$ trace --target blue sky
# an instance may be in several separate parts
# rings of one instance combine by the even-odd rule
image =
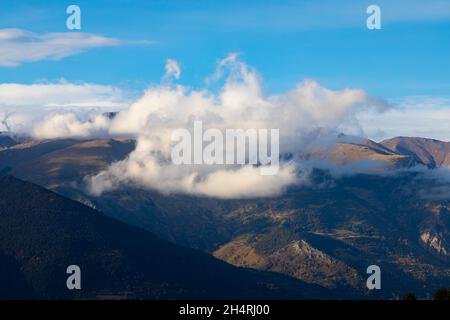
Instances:
[[[351,87],[360,88],[375,96],[392,99],[415,95],[426,96],[449,96],[450,87],[450,1],[217,1],[195,0],[121,1],[117,0],[59,1],[2,0],[0,4],[0,29],[17,28],[40,34],[55,32],[73,32],[66,29],[66,7],[71,4],[79,5],[82,12],[82,32],[122,40],[124,44],[90,49],[68,56],[57,61],[44,59],[13,66],[0,67],[0,83],[33,83],[37,81],[56,81],[61,78],[71,82],[85,82],[129,87],[138,90],[159,81],[164,71],[165,59],[171,58],[180,62],[183,71],[180,82],[193,87],[202,87],[206,76],[212,73],[216,62],[231,52],[239,52],[244,61],[257,69],[264,79],[266,90],[271,93],[287,90],[308,77],[332,89]],[[366,7],[372,3],[379,4],[382,14],[382,30],[368,30],[366,26]],[[149,43],[135,42],[148,39]]]
[[[238,53],[238,59],[258,72],[262,80],[265,97],[289,93],[306,79],[337,92],[348,88],[364,90],[372,102],[378,100],[391,107],[382,113],[359,110],[354,116],[364,135],[376,140],[398,135],[421,136],[450,141],[450,0],[350,0],[342,1],[320,0],[226,0],[82,0],[78,1],[44,0],[0,0],[0,132],[20,123],[26,118],[58,108],[75,112],[100,109],[109,111],[127,108],[147,90],[164,82],[168,59],[181,68],[181,78],[173,80],[187,88],[217,93],[222,83],[205,81],[216,71],[217,64],[231,53]],[[69,31],[66,26],[66,8],[73,3],[81,8],[81,31]],[[367,6],[377,4],[381,10],[381,30],[369,30],[366,26]]]

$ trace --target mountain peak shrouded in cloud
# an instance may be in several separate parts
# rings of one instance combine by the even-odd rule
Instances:
[[[58,60],[95,48],[117,46],[128,44],[149,44],[152,42],[146,41],[124,41],[119,39],[86,33],[80,32],[51,32],[41,34],[21,29],[13,28],[8,29],[0,29],[0,67],[15,67],[24,63],[28,63],[43,60]]]
[[[109,168],[90,178],[89,185],[92,193],[99,194],[130,182],[166,193],[184,193],[225,198],[268,196],[279,194],[288,186],[299,182],[297,164],[291,161],[283,162],[279,174],[268,177],[260,176],[259,169],[250,165],[212,166],[208,165],[180,166],[170,163],[171,133],[178,128],[191,129],[194,120],[201,120],[206,128],[231,129],[276,129],[281,128],[281,137],[282,153],[295,152],[302,149],[307,133],[318,128],[323,128],[323,132],[336,132],[342,124],[346,124],[352,113],[359,108],[384,108],[383,104],[376,103],[364,91],[356,89],[345,89],[341,91],[335,91],[324,88],[314,81],[308,80],[298,85],[291,91],[275,95],[265,95],[262,86],[262,79],[255,70],[239,60],[235,54],[231,54],[219,62],[214,77],[215,81],[224,80],[221,88],[216,93],[205,89],[194,90],[182,85],[166,83],[156,87],[150,87],[141,98],[119,113],[112,119],[99,115],[82,122],[74,113],[51,114],[33,125],[32,134],[37,138],[54,138],[110,136],[130,136],[137,139],[137,147],[125,160],[114,163]],[[168,59],[165,78],[168,74],[176,79],[181,72],[178,63]]]
[[[20,124],[20,112],[5,113],[3,122],[9,128],[21,128],[21,133],[27,133],[35,139],[39,139],[128,137],[136,140],[136,147],[126,158],[116,162],[85,180],[91,193],[98,195],[131,183],[145,188],[154,189],[164,194],[180,193],[219,198],[248,198],[274,196],[283,193],[288,187],[308,181],[308,175],[315,166],[332,171],[335,175],[383,171],[385,167],[412,166],[414,161],[403,154],[398,154],[364,138],[365,134],[365,123],[359,117],[365,114],[383,115],[396,107],[387,102],[371,96],[361,89],[332,90],[324,87],[314,80],[306,80],[296,85],[289,91],[271,95],[265,93],[262,76],[253,68],[240,60],[238,54],[232,53],[217,63],[216,71],[207,78],[207,88],[195,89],[174,82],[181,76],[180,64],[171,58],[166,61],[166,71],[159,85],[150,86],[141,97],[134,101],[123,91],[115,87],[72,83],[24,85],[4,84],[0,89],[0,95],[4,94],[3,105],[10,106],[16,101],[25,108],[30,104],[40,103],[48,109],[32,115],[27,114],[25,124]],[[171,136],[173,131],[181,128],[191,130],[195,121],[202,121],[204,128],[229,129],[279,129],[281,162],[278,175],[262,177],[258,168],[251,165],[176,165],[170,161],[172,145]],[[211,81],[220,86],[217,90],[208,89]],[[314,155],[317,160],[305,159],[305,155]],[[342,164],[347,168],[336,167],[335,162]],[[69,97],[63,91],[73,93]],[[45,96],[40,93],[47,89]]]
[[[257,72],[238,59],[234,53],[219,62],[213,77],[215,81],[224,80],[221,88],[216,92],[205,90],[195,90],[179,85],[165,85],[149,88],[144,95],[127,109],[119,112],[110,124],[109,133],[113,135],[129,135],[137,137],[137,147],[125,160],[114,163],[109,168],[90,178],[89,183],[91,191],[97,195],[118,187],[122,184],[131,182],[165,193],[183,193],[224,198],[241,198],[278,195],[287,187],[299,181],[297,164],[291,161],[282,162],[279,174],[272,176],[261,176],[258,168],[248,165],[198,165],[194,166],[176,165],[170,162],[171,133],[178,128],[192,129],[193,120],[201,120],[205,128],[230,129],[280,129],[281,153],[294,152],[302,148],[304,135],[315,128],[322,127],[331,132],[337,130],[358,107],[365,108],[378,107],[363,90],[347,89],[340,91],[334,91],[324,88],[314,81],[307,80],[288,92],[272,96],[265,95],[262,86],[262,80]]]

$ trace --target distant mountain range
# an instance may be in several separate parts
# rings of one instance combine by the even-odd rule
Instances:
[[[0,138],[0,172],[34,183],[85,205],[79,207],[102,216],[99,211],[115,219],[144,229],[170,242],[202,251],[209,255],[201,255],[206,262],[214,264],[211,254],[233,265],[287,275],[281,283],[264,273],[230,268],[255,275],[252,282],[259,276],[280,289],[267,293],[281,296],[319,298],[330,296],[337,298],[391,298],[412,291],[423,297],[440,287],[450,286],[450,187],[443,182],[426,178],[419,172],[412,170],[400,170],[395,174],[380,174],[376,171],[335,177],[324,169],[313,170],[310,185],[293,187],[279,197],[238,200],[222,200],[184,195],[166,195],[132,186],[126,186],[98,197],[91,196],[85,191],[84,176],[96,173],[115,161],[123,159],[134,149],[135,141],[131,139],[99,139],[82,141],[73,139],[16,142]],[[307,150],[303,156],[307,158],[325,160],[344,165],[366,160],[380,162],[390,169],[407,169],[420,165],[433,170],[450,164],[450,143],[430,139],[401,137],[386,140],[379,143],[370,140],[342,137],[332,146]],[[382,290],[369,292],[365,287],[366,267],[377,263],[382,269]],[[23,269],[18,251],[10,252],[5,256]],[[26,194],[19,190],[25,183],[11,180],[17,194]],[[150,297],[142,291],[146,288],[136,285],[135,296]],[[185,297],[197,297],[201,295],[198,291],[187,289]],[[260,289],[248,283],[250,296]],[[232,287],[221,296],[231,296],[235,294]],[[117,222],[117,228],[131,228]],[[25,197],[17,198],[15,202],[23,202]],[[186,277],[192,269],[184,268]],[[207,294],[214,298],[213,288]],[[49,201],[40,200],[41,204],[47,205]],[[7,188],[9,176],[2,190]],[[54,233],[61,226],[54,225]],[[201,254],[196,251],[190,251],[196,256]],[[178,289],[187,285],[180,282]],[[165,296],[176,296],[173,291]],[[4,194],[0,200],[11,196]],[[100,286],[91,291],[92,296]],[[99,263],[92,260],[92,267]],[[108,288],[110,294],[116,289]],[[137,246],[136,251],[144,249]]]
[[[310,149],[308,155],[323,159],[328,159],[338,163],[345,164],[361,160],[368,160],[381,161],[391,165],[391,167],[400,168],[409,167],[417,165],[424,165],[430,168],[436,168],[450,165],[450,143],[432,139],[408,137],[400,137],[384,140],[378,143],[368,139],[358,139],[342,136],[329,148]]]

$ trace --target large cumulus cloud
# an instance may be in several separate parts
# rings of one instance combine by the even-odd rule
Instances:
[[[121,91],[113,87],[93,86],[82,87],[65,83],[59,88],[49,87],[33,88],[36,100],[40,100],[39,89],[49,90],[59,104],[71,107],[102,104],[120,111],[113,117],[108,117],[99,112],[92,112],[92,108],[84,108],[90,112],[79,112],[83,108],[67,109],[63,112],[52,110],[31,121],[29,131],[36,139],[61,138],[84,138],[104,136],[127,136],[137,139],[136,149],[124,160],[114,163],[107,169],[86,179],[89,190],[98,195],[126,184],[133,184],[167,193],[181,193],[222,198],[235,198],[278,195],[289,186],[303,181],[308,168],[294,158],[287,156],[312,145],[331,143],[338,132],[360,133],[361,129],[355,116],[360,110],[385,110],[386,103],[373,98],[361,89],[330,90],[311,80],[306,80],[294,86],[292,90],[274,95],[266,95],[263,89],[263,80],[256,70],[239,60],[238,54],[231,54],[218,62],[216,72],[207,78],[205,88],[195,90],[176,83],[181,74],[181,67],[175,60],[167,59],[166,72],[160,84],[149,87],[140,98],[124,107],[126,101]],[[255,165],[176,165],[171,160],[171,151],[174,143],[171,139],[173,131],[182,128],[191,130],[195,121],[202,121],[204,129],[279,129],[282,159],[277,175],[264,176]],[[71,89],[74,95],[60,93],[59,89]],[[208,86],[214,81],[220,90],[210,90]],[[21,86],[15,90],[25,90]],[[103,95],[104,99],[95,99]]]

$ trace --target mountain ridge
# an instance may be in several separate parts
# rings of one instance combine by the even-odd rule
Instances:
[[[127,185],[97,197],[88,194],[83,188],[83,176],[93,174],[126,156],[127,150],[133,150],[133,143],[127,140],[105,139],[50,141],[13,147],[0,151],[0,169],[20,178],[48,188],[64,196],[88,205],[118,220],[141,227],[168,241],[202,251],[235,265],[285,274],[311,284],[343,292],[348,296],[352,293],[365,296],[364,284],[365,268],[374,263],[382,266],[385,282],[384,298],[408,291],[430,293],[441,283],[450,283],[450,201],[445,192],[450,186],[435,179],[424,179],[419,170],[402,170],[425,165],[419,156],[394,151],[388,146],[369,140],[344,138],[338,149],[349,153],[337,152],[336,161],[347,165],[363,160],[386,161],[387,168],[402,169],[384,174],[376,171],[335,177],[324,169],[312,170],[311,184],[288,189],[284,194],[271,198],[225,200],[177,194],[167,196],[152,190]],[[434,190],[442,191],[443,197],[433,199]],[[429,140],[421,141],[424,148],[428,146]],[[431,172],[439,167],[428,166]],[[438,142],[430,139],[433,147]]]

